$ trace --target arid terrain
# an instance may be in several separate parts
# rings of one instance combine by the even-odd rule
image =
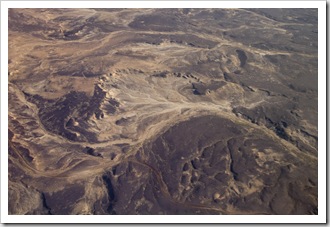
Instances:
[[[249,214],[318,214],[318,130],[317,125],[318,77],[318,24],[317,9],[9,9],[9,48],[8,74],[9,104],[8,108],[9,128],[9,214],[92,214],[96,215],[151,214],[212,214],[216,215]]]

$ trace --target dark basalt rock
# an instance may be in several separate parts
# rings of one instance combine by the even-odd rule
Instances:
[[[85,191],[83,186],[81,185],[68,185],[65,189],[52,193],[44,193],[43,196],[43,202],[44,206],[48,211],[49,209],[49,214],[56,215],[63,215],[71,213],[74,206],[80,199],[83,199],[84,193]]]
[[[40,110],[39,113],[40,120],[46,129],[53,133],[60,135],[74,141],[88,141],[97,142],[96,135],[87,131],[88,127],[85,122],[94,115],[98,118],[102,118],[103,114],[99,107],[104,98],[106,93],[99,87],[95,85],[94,93],[92,97],[88,97],[85,93],[73,91],[58,99],[54,100],[47,100],[38,95],[32,95],[25,93],[27,100],[36,104]],[[80,133],[83,137],[76,137],[75,131]],[[74,121],[78,122],[80,126],[74,126]],[[75,114],[73,119],[71,116]],[[70,128],[69,132],[66,128]]]
[[[87,146],[87,148],[86,146],[83,150],[83,153],[85,153],[89,155],[98,157],[102,157],[103,156],[99,153],[94,150],[96,149]]]
[[[238,55],[238,57],[240,61],[240,67],[244,67],[245,63],[246,65],[247,57],[244,51],[242,50],[236,50],[236,51]]]
[[[154,77],[167,78],[168,71],[164,71],[162,72],[156,73],[152,75]]]
[[[215,91],[220,88],[227,84],[223,81],[213,81],[213,80],[209,83],[211,84],[205,84],[200,82],[198,83],[192,83],[193,94],[198,95],[205,95],[209,92]]]

